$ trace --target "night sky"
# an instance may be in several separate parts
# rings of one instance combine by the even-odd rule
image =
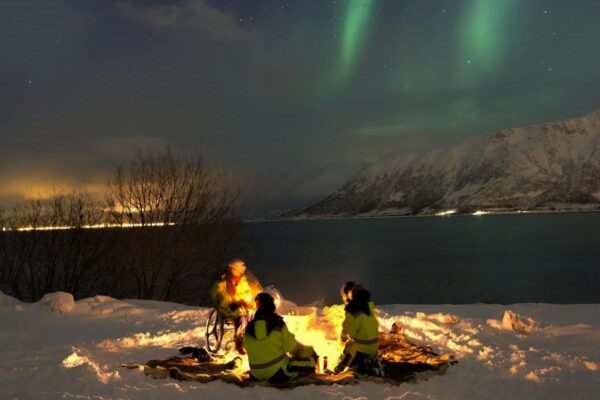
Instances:
[[[285,211],[321,199],[366,164],[390,153],[422,151],[458,143],[469,136],[486,135],[497,129],[581,115],[600,107],[600,1],[484,0],[442,1],[365,0],[331,1],[203,0],[157,1],[0,0],[0,204],[7,205],[27,195],[48,195],[52,190],[76,187],[96,192],[110,170],[138,148],[169,147],[174,150],[202,152],[208,160],[233,172],[243,187],[245,216],[259,216]]]

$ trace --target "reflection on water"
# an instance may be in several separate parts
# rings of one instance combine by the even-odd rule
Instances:
[[[358,220],[302,221],[246,223],[243,230],[254,244],[245,256],[250,269],[266,284],[275,284],[286,297],[301,304],[321,299],[328,303],[338,302],[339,287],[347,280],[359,280],[369,287],[377,303],[459,303],[492,302],[509,303],[522,302],[573,303],[600,302],[600,213],[510,215],[475,217],[362,219]]]

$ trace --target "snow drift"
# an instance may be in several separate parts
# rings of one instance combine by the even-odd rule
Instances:
[[[75,307],[75,303],[74,298],[71,294],[63,292],[57,292],[44,295],[42,299],[37,303],[41,309],[60,314],[67,314],[72,312]]]
[[[526,334],[539,330],[539,322],[533,319],[533,318],[521,316],[510,310],[504,312],[503,317],[501,321],[491,319],[487,321],[488,325],[493,328]]]

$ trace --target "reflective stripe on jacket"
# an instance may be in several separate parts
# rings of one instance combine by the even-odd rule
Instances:
[[[369,302],[369,307],[372,315],[366,315],[363,311],[358,311],[353,314],[346,312],[342,328],[342,335],[348,336],[350,340],[347,343],[344,351],[354,357],[357,352],[373,356],[377,354],[378,347],[379,325],[375,310],[374,302]]]
[[[251,375],[256,379],[260,381],[266,381],[270,378],[280,369],[290,377],[294,378],[297,374],[287,370],[289,360],[288,353],[292,353],[296,349],[297,343],[294,336],[285,325],[273,327],[269,333],[267,333],[267,321],[259,319],[251,322],[254,326],[253,328],[254,336],[247,331],[243,340],[243,345],[248,354]]]

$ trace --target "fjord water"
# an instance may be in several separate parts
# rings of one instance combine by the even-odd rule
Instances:
[[[249,267],[265,285],[273,284],[290,300],[303,304],[323,299],[326,304],[339,302],[339,287],[347,280],[361,281],[372,291],[374,300],[379,304],[393,303],[424,304],[493,302],[505,304],[523,302],[568,303],[600,303],[600,213],[557,213],[553,214],[535,214],[404,218],[253,222],[244,224],[244,232],[253,244],[245,257]]]

